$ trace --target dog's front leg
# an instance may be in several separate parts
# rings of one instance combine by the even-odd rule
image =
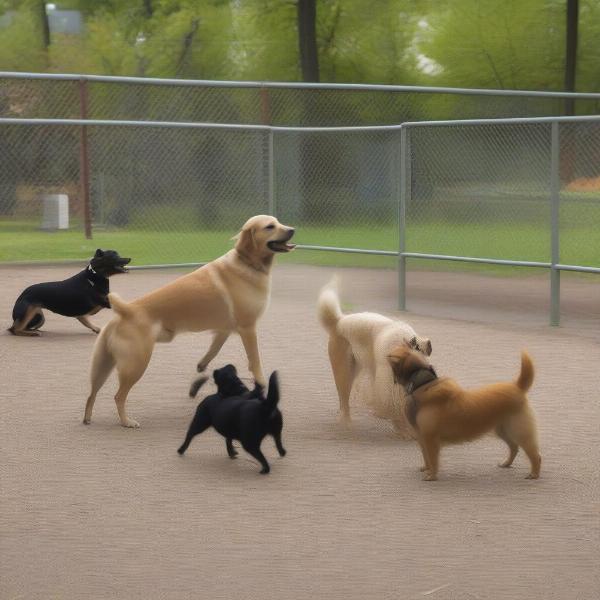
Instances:
[[[90,322],[87,318],[87,316],[78,316],[80,317],[76,317],[78,321],[84,325],[87,328],[91,330],[96,334],[100,333],[100,328],[97,327]]]
[[[257,341],[256,330],[253,328],[240,328],[239,331],[249,363],[249,368],[253,375],[256,383],[266,388],[266,380],[262,371],[262,367],[259,354]]]
[[[216,331],[210,346],[208,350],[197,366],[197,372],[203,372],[208,366],[208,365],[217,355],[230,335],[230,332],[226,331]]]

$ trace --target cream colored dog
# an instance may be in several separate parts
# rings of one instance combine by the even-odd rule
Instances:
[[[121,424],[126,427],[139,427],[138,423],[126,415],[125,406],[128,393],[145,372],[156,342],[170,342],[179,332],[212,330],[214,335],[211,345],[198,365],[198,370],[203,371],[218,353],[231,333],[236,332],[240,334],[249,362],[249,368],[258,384],[266,385],[257,345],[256,323],[268,305],[271,280],[270,273],[275,253],[291,251],[295,245],[287,243],[294,234],[294,229],[280,224],[273,216],[259,215],[248,220],[238,235],[235,247],[223,256],[130,303],[126,303],[114,294],[109,294],[109,300],[116,315],[104,328],[97,339],[93,354],[91,374],[91,391],[85,408],[84,423],[89,424],[96,396],[115,365],[118,373],[119,386],[115,399]]]
[[[410,437],[410,430],[406,423],[404,412],[405,395],[399,386],[395,386],[392,370],[387,358],[393,348],[406,342],[413,348],[427,355],[431,355],[432,347],[430,339],[418,336],[412,327],[404,322],[392,319],[376,313],[366,312],[347,315],[342,314],[337,288],[337,281],[335,277],[329,284],[322,289],[318,302],[318,312],[321,323],[329,334],[329,357],[339,398],[341,419],[345,422],[350,422],[350,411],[349,404],[353,386],[360,375],[366,378],[365,390],[369,390],[363,399],[374,411],[377,416],[391,420],[397,432],[404,437]]]

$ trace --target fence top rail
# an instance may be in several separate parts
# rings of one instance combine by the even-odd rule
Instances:
[[[429,121],[422,121],[418,122],[412,121],[403,123],[401,128],[427,127],[450,126],[466,126],[487,125],[492,124],[496,125],[509,124],[522,124],[576,122],[595,122],[600,121],[600,115],[585,115],[583,116],[566,116],[532,117],[498,118],[451,120]]]
[[[391,85],[381,84],[284,82],[260,81],[238,81],[150,78],[96,75],[14,72],[0,71],[0,78],[11,79],[81,81],[113,83],[127,83],[139,85],[183,86],[194,87],[249,88],[294,89],[402,92],[468,95],[509,96],[585,99],[600,100],[600,93],[592,92],[574,92],[515,90],[424,86]]]
[[[122,120],[78,119],[20,118],[0,117],[0,125],[98,126],[127,127],[179,128],[192,129],[220,129],[246,131],[281,132],[329,132],[392,131],[415,127],[438,126],[467,126],[491,124],[525,124],[548,123],[577,122],[600,122],[600,114],[590,116],[553,117],[460,120],[438,121],[408,122],[402,124],[392,125],[329,127],[270,126],[266,125],[215,123],[152,121]]]

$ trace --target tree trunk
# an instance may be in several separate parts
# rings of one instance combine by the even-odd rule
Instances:
[[[567,0],[566,21],[566,45],[564,89],[568,92],[574,92],[576,84],[577,49],[578,41],[579,0]],[[565,183],[573,180],[575,176],[576,149],[573,129],[569,126],[561,128],[560,149],[561,153],[560,168],[560,180]],[[565,115],[575,115],[575,99],[569,97],[565,102],[564,109]]]
[[[40,22],[42,30],[42,40],[44,49],[47,50],[49,47],[51,42],[50,33],[49,22],[46,10],[46,0],[39,0],[38,3],[38,9],[40,18]]]
[[[152,17],[153,15],[153,11],[152,0],[143,0],[143,3],[145,15],[148,19]]]
[[[566,29],[566,49],[565,70],[564,89],[568,92],[574,92],[576,85],[576,75],[577,55],[578,33],[579,0],[567,0]],[[565,115],[573,115],[575,112],[575,104],[574,99],[567,99],[565,103]]]
[[[297,0],[297,16],[299,43],[300,59],[303,82],[319,82],[319,70],[318,55],[316,37],[316,0]]]

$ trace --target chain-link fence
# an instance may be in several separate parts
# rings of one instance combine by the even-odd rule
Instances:
[[[400,218],[400,306],[404,307],[405,263],[407,258],[446,260],[547,268],[551,270],[551,322],[557,325],[559,318],[559,283],[561,270],[600,273],[600,116],[581,119],[485,120],[465,122],[411,123],[403,124],[403,179]]]
[[[96,246],[116,248],[140,264],[198,263],[213,259],[231,246],[230,237],[245,219],[256,213],[272,213],[298,228],[298,241],[305,247],[399,258],[401,283],[407,258],[428,258],[551,268],[554,278],[562,269],[600,272],[600,116],[523,120],[417,123],[391,127],[311,128],[135,122],[0,119],[0,260],[50,260],[88,257]],[[51,233],[39,231],[46,195],[63,193],[69,197],[70,229]],[[84,239],[87,218],[94,239]],[[89,166],[89,182],[81,177],[84,164]],[[81,151],[84,133],[88,150]]]
[[[575,115],[600,114],[600,94],[588,93],[568,94],[556,92],[537,92],[348,84],[300,84],[261,82],[225,82],[182,80],[166,80],[120,77],[10,73],[0,72],[0,117],[29,118],[78,118],[279,125],[284,126],[345,126],[397,124],[407,121],[425,121],[443,119],[501,118],[565,115],[567,99],[574,100]]]

